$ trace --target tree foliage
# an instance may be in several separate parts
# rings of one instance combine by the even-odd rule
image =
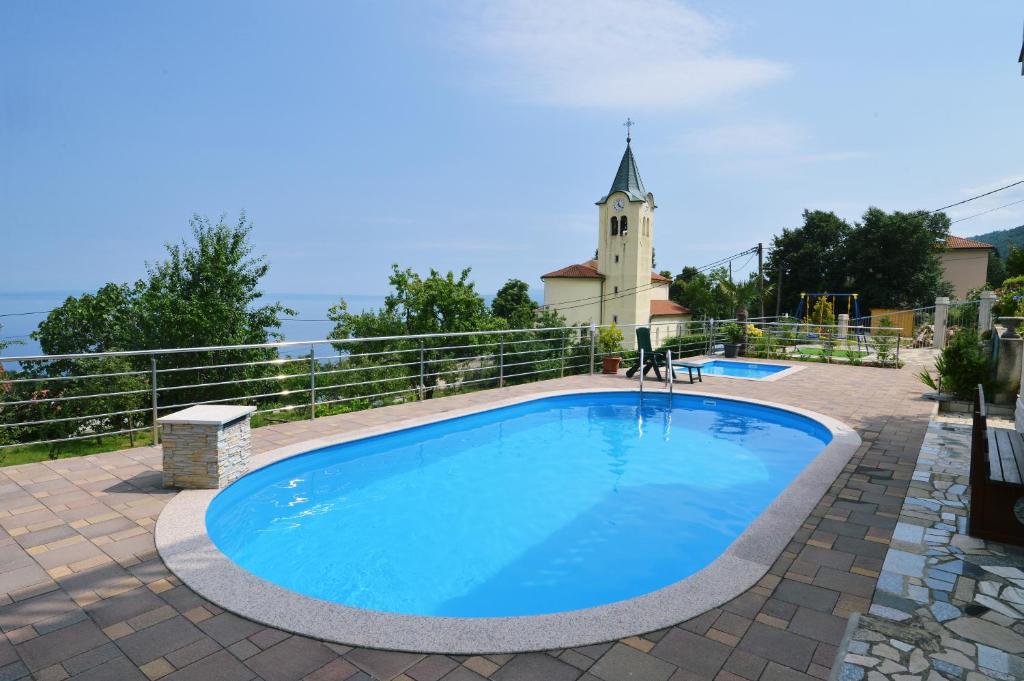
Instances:
[[[929,304],[935,297],[949,291],[949,286],[942,279],[940,247],[948,235],[949,219],[945,214],[921,211],[888,213],[873,207],[867,210],[860,221],[851,225],[831,212],[804,211],[802,226],[786,229],[774,238],[766,266],[767,278],[775,283],[782,274],[782,308],[789,311],[795,308],[801,293],[820,292],[858,292],[863,307],[915,307]]]
[[[538,306],[536,302],[530,298],[528,284],[518,279],[509,279],[499,290],[491,303],[491,312],[495,317],[505,320],[510,328],[527,328],[533,326]]]

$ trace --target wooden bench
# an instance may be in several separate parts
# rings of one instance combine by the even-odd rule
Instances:
[[[989,540],[1020,545],[1024,545],[1024,436],[1012,429],[988,428],[984,389],[979,385],[975,399],[973,413],[970,480],[971,494],[968,531],[970,535]]]

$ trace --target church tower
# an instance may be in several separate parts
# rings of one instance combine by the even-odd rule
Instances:
[[[604,323],[633,324],[648,324],[651,306],[654,214],[656,207],[653,195],[644,188],[631,147],[631,138],[627,135],[627,145],[610,189],[596,204],[599,209],[597,269],[604,278]]]

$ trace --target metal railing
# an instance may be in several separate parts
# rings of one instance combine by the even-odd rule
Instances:
[[[603,357],[614,353],[598,349],[598,327],[577,326],[280,342],[158,350],[0,357],[0,414],[0,452],[30,445],[57,446],[82,440],[118,437],[124,446],[159,442],[158,418],[191,405],[232,403],[255,405],[254,425],[320,416],[446,394],[598,371]],[[656,343],[671,341],[692,354],[701,354],[703,322],[650,324]],[[621,325],[627,347],[634,345],[634,325]],[[615,352],[631,363],[635,351]]]
[[[5,451],[27,446],[46,446],[55,451],[62,444],[113,437],[119,447],[159,442],[158,418],[189,406],[226,403],[255,405],[254,426],[320,416],[455,393],[598,371],[605,356],[620,355],[626,367],[640,360],[635,350],[602,350],[599,338],[603,326],[560,327],[297,341],[156,350],[0,357],[0,426],[0,459]],[[749,322],[772,342],[747,338],[748,355],[776,357],[780,347],[791,349],[790,356],[800,356],[800,348],[821,348],[828,358],[848,346],[848,335],[863,327],[850,327],[845,334],[822,327],[765,319]],[[725,331],[731,319],[650,324],[653,347],[670,350],[674,359],[720,352],[726,340]],[[621,325],[627,347],[633,347],[635,325]],[[880,342],[862,338],[864,343],[888,344],[889,330]],[[898,365],[898,332],[891,362]]]

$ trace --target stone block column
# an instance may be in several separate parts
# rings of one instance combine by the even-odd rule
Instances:
[[[935,303],[935,317],[933,339],[933,347],[937,349],[941,349],[945,348],[946,342],[946,335],[948,315],[949,297],[937,297]]]
[[[993,321],[992,316],[992,309],[997,297],[993,291],[986,290],[981,293],[979,305],[979,322],[978,327],[979,333],[983,333],[987,330],[991,329]]]
[[[849,315],[845,313],[838,315],[838,331],[837,335],[840,339],[844,339],[848,336],[849,322]]]
[[[158,419],[162,429],[163,464],[163,487],[185,489],[214,489],[226,486],[246,473],[251,452],[250,417],[255,408],[250,406],[198,405]]]

